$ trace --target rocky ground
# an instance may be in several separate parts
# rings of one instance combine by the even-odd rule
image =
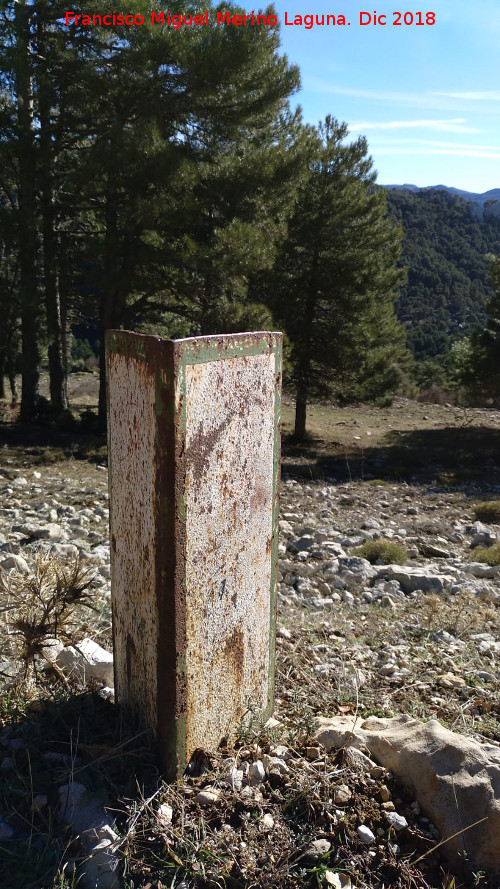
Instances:
[[[7,449],[0,478],[0,565],[4,588],[1,615],[4,625],[0,654],[3,705],[0,714],[0,869],[6,888],[69,887],[76,881],[69,862],[77,854],[56,822],[60,788],[75,776],[117,811],[115,828],[127,887],[187,886],[292,887],[306,886],[399,887],[453,887],[433,848],[442,839],[411,793],[376,763],[340,749],[327,752],[314,738],[314,717],[343,714],[388,716],[403,713],[423,719],[435,717],[448,727],[478,741],[500,746],[500,567],[480,561],[500,535],[500,524],[477,520],[477,505],[500,498],[500,485],[484,480],[451,486],[428,481],[400,482],[372,477],[348,481],[332,477],[306,481],[296,472],[296,459],[285,460],[281,501],[277,641],[276,722],[264,728],[256,722],[243,730],[235,747],[209,753],[205,773],[188,776],[177,786],[158,785],[154,766],[143,746],[123,740],[112,703],[99,697],[106,680],[92,682],[95,694],[88,693],[81,678],[68,674],[61,645],[90,638],[110,650],[111,636],[107,466],[69,459],[48,465]],[[29,586],[46,557],[91,568],[91,611],[82,600],[73,620],[61,621],[60,646],[26,648],[26,635],[40,614],[23,612],[17,589]],[[372,541],[405,549],[381,550],[383,562],[365,548]],[[36,693],[19,681],[27,663],[36,680]],[[498,887],[486,874],[476,874],[469,885]],[[386,554],[407,556],[405,565],[388,562]]]

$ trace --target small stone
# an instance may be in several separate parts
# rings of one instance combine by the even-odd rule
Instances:
[[[62,544],[54,543],[50,549],[50,555],[59,558],[77,558],[79,553],[78,547],[73,544]]]
[[[243,787],[239,798],[248,804],[252,805],[261,803],[264,797],[258,787],[245,785],[247,786]]]
[[[249,769],[249,781],[251,786],[255,786],[260,784],[264,782],[266,777],[265,769],[263,764],[261,760],[257,760],[252,763]]]
[[[390,800],[390,794],[389,790],[386,785],[381,785],[379,792],[380,797],[382,802],[386,802]]]
[[[289,769],[284,760],[277,757],[264,754],[262,760],[264,767],[266,771],[281,774],[288,773]]]
[[[394,610],[396,607],[395,603],[391,597],[387,595],[385,595],[379,600],[379,604],[383,607],[388,608]]]
[[[291,632],[286,628],[281,626],[277,628],[276,634],[278,638],[282,638],[287,640],[291,640],[292,636]]]
[[[387,812],[386,815],[387,820],[392,827],[398,832],[409,826],[407,820],[396,812]]]
[[[441,687],[447,689],[456,689],[463,688],[466,684],[464,679],[450,672],[449,672],[437,678],[437,684]]]
[[[271,749],[271,754],[285,761],[290,755],[288,746],[283,745],[279,745]]]
[[[241,770],[234,767],[229,770],[227,775],[226,780],[229,785],[234,791],[239,792],[241,789],[243,784],[244,772]]]
[[[172,823],[173,815],[173,809],[171,805],[164,803],[159,806],[157,813],[157,817],[159,822],[162,827],[166,827]]]
[[[313,761],[319,758],[322,754],[322,748],[315,746],[310,746],[306,748],[306,756],[309,761]]]
[[[194,797],[194,802],[196,802],[202,806],[207,806],[212,804],[218,801],[222,792],[219,789],[209,785],[197,793]]]
[[[375,842],[376,838],[372,831],[365,825],[359,825],[357,829],[357,835],[361,842],[368,845]]]
[[[0,567],[7,570],[12,569],[21,573],[29,573],[30,570],[28,564],[24,558],[19,555],[11,554],[5,558],[0,561]]]
[[[482,680],[485,682],[494,682],[496,679],[495,675],[486,671],[481,670],[477,672],[477,676]]]
[[[334,889],[352,889],[352,886],[350,878],[348,875],[336,872],[330,870],[326,870],[324,876],[326,883]]]
[[[342,806],[347,804],[352,797],[352,793],[349,787],[345,785],[340,785],[334,789],[333,794],[333,800],[336,805]]]
[[[395,807],[394,803],[390,800],[382,802],[381,807],[384,811],[389,812],[393,812],[395,811]]]
[[[28,481],[25,477],[19,476],[13,480],[12,483],[12,487],[15,488],[22,488],[28,486]]]
[[[305,855],[313,860],[317,860],[329,852],[331,848],[331,844],[328,840],[324,839],[318,839],[313,841],[305,850]]]
[[[14,837],[15,833],[14,829],[6,822],[0,819],[0,841],[3,841],[11,839]]]
[[[263,815],[260,821],[260,829],[266,832],[272,830],[274,826],[274,820],[271,814],[267,813]]]

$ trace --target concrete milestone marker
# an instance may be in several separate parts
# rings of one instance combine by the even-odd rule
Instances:
[[[181,773],[195,748],[216,748],[251,708],[266,718],[273,708],[277,541],[281,359],[281,334],[264,332],[194,338],[172,341],[120,331],[107,333],[112,585],[116,699],[142,715],[158,743],[164,771],[172,778]]]

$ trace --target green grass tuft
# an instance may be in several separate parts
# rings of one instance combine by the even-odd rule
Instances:
[[[486,501],[479,504],[474,508],[475,517],[479,520],[488,523],[500,523],[500,501]]]
[[[377,539],[379,540],[367,540],[359,547],[354,550],[353,554],[366,559],[373,564],[378,561],[388,564],[398,564],[402,565],[406,563],[409,557],[405,547],[387,540]]]
[[[469,561],[480,562],[492,566],[500,565],[500,542],[489,547],[476,547],[468,557]]]

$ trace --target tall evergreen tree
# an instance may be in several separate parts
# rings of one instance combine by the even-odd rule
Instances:
[[[106,49],[103,62],[90,72],[87,89],[92,102],[95,137],[91,139],[78,173],[94,224],[89,239],[103,341],[106,329],[128,324],[149,309],[165,308],[188,318],[196,332],[205,332],[214,324],[221,295],[221,277],[229,270],[223,296],[232,290],[237,268],[240,280],[257,262],[269,263],[270,247],[282,225],[284,193],[293,181],[294,156],[283,151],[287,99],[298,85],[298,71],[279,55],[279,37],[275,27],[216,26],[215,14],[209,9],[210,25],[176,31],[156,26],[130,29]],[[101,358],[100,427],[105,425],[105,367]],[[200,13],[200,8],[182,9],[182,13]],[[243,10],[225,5],[232,15]],[[136,0],[138,10],[147,4]]]
[[[466,356],[465,366],[462,374],[463,382],[467,385],[474,396],[492,397],[497,400],[500,395],[500,256],[490,255],[491,275],[495,293],[487,304],[487,322],[485,327],[479,334],[473,334],[470,340],[470,350]]]
[[[103,335],[108,328],[132,324],[146,312],[170,307],[198,330],[207,329],[210,315],[216,317],[222,276],[231,271],[223,291],[226,302],[244,293],[241,283],[250,269],[270,263],[272,243],[283,224],[286,193],[293,176],[293,153],[283,151],[287,99],[298,85],[298,72],[280,53],[276,27],[216,26],[216,11],[208,7],[210,25],[179,30],[152,24],[150,0],[129,0],[127,13],[144,15],[144,25],[100,27],[77,22],[66,25],[63,0],[0,0],[1,25],[7,38],[0,56],[1,104],[11,115],[0,135],[0,152],[10,151],[16,175],[16,223],[23,338],[23,418],[36,417],[41,297],[44,293],[52,400],[57,408],[65,408],[65,302],[69,294],[99,315]],[[110,0],[84,1],[71,8],[77,15],[111,14]],[[204,13],[208,6],[160,3],[157,12]],[[104,427],[104,366],[102,362],[100,421]],[[225,6],[231,15],[244,12],[236,6]]]
[[[300,192],[288,233],[275,265],[268,290],[270,303],[291,340],[292,379],[296,400],[295,435],[299,440],[305,436],[307,403],[316,395],[332,395],[342,401],[378,395],[396,384],[396,363],[406,360],[403,329],[394,315],[393,306],[404,273],[396,266],[400,255],[401,232],[386,217],[385,193],[374,187],[376,176],[364,137],[346,144],[347,126],[329,117],[319,126],[315,157]]]

